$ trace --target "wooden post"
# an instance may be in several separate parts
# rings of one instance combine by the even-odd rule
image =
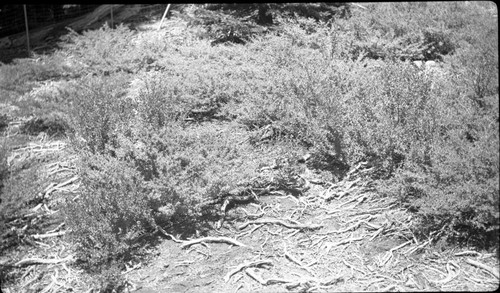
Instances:
[[[164,13],[158,28],[158,30],[160,29],[165,18],[169,10],[171,4],[168,4],[166,9]]]
[[[27,41],[27,45],[28,55],[31,56],[30,49],[30,41],[29,34],[28,19],[26,5],[23,5],[24,14],[25,18],[26,35]]]

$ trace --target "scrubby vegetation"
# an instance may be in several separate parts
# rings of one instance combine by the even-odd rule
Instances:
[[[42,131],[53,135],[66,134],[70,139],[72,150],[79,156],[78,174],[83,184],[79,197],[65,205],[66,224],[71,228],[73,241],[79,245],[79,258],[92,267],[133,257],[142,240],[162,227],[186,227],[205,229],[204,220],[218,215],[207,203],[250,186],[257,187],[292,185],[303,166],[296,161],[305,153],[312,154],[311,165],[329,181],[339,180],[350,168],[364,160],[377,169],[372,175],[378,196],[395,198],[417,216],[413,229],[418,237],[424,238],[434,231],[441,231],[440,237],[451,243],[472,243],[487,248],[497,245],[499,224],[499,184],[498,23],[482,3],[458,3],[423,2],[366,4],[366,9],[341,8],[324,5],[216,5],[179,7],[176,15],[189,21],[191,28],[185,30],[182,38],[168,38],[164,31],[134,31],[124,25],[81,33],[71,32],[64,38],[59,51],[34,63],[21,62],[1,66],[0,92],[10,92],[12,104],[22,108],[29,104],[14,99],[14,93],[31,99],[33,112],[53,111],[57,113],[26,121],[20,132],[35,135]],[[2,190],[1,211],[12,211],[22,209],[15,200],[37,192],[31,184],[36,180],[23,172],[7,176],[5,151],[0,148],[0,179],[7,180]],[[60,90],[30,92],[34,83],[63,76],[73,78]],[[277,167],[265,176],[256,170],[278,161]],[[7,116],[0,116],[0,130],[8,125]],[[435,61],[420,68],[411,61]]]

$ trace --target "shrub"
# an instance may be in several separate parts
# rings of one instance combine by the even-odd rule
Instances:
[[[35,86],[37,81],[42,81],[54,78],[59,78],[68,74],[67,70],[62,66],[61,60],[46,58],[41,58],[37,59],[17,59],[11,64],[0,66],[0,88],[21,93],[25,93],[31,90]]]
[[[67,57],[71,57],[77,68],[86,72],[98,74],[110,74],[116,72],[120,72],[135,73],[143,69],[150,68],[154,68],[156,64],[155,61],[165,55],[165,50],[168,45],[163,33],[152,32],[143,34],[139,37],[136,32],[132,30],[125,25],[121,24],[115,28],[111,28],[106,24],[99,29],[86,31],[81,34],[71,30],[69,34],[65,35],[61,44],[62,50],[59,54]]]
[[[82,181],[86,189],[82,192],[78,201],[67,206],[66,213],[66,222],[74,231],[73,235],[75,242],[80,245],[79,256],[84,260],[88,261],[91,265],[105,263],[112,257],[122,257],[130,249],[137,237],[147,229],[153,226],[153,219],[149,213],[147,193],[143,186],[141,178],[136,170],[126,164],[108,156],[96,154],[85,157],[81,175]]]
[[[71,117],[70,125],[75,131],[75,135],[72,140],[77,146],[89,150],[93,153],[101,153],[105,150],[105,146],[112,143],[116,133],[122,130],[122,128],[127,126],[128,120],[132,115],[132,110],[131,103],[124,97],[128,80],[126,75],[120,74],[108,77],[95,77],[89,76],[82,79],[80,83],[75,85],[71,90],[70,103],[72,107],[70,111]]]
[[[349,39],[336,38],[341,41],[334,46],[327,43],[334,38],[321,28],[309,33],[305,32],[306,27],[291,23],[278,38],[271,36],[261,39],[267,49],[259,51],[261,63],[267,62],[270,67],[262,66],[270,82],[259,85],[266,90],[254,91],[237,120],[252,129],[269,125],[310,148],[323,162],[315,162],[324,168],[336,160],[351,165],[361,160],[374,160],[384,171],[378,179],[380,192],[397,197],[419,214],[419,230],[422,236],[431,230],[442,229],[450,239],[474,235],[477,231],[488,236],[498,230],[498,185],[498,155],[494,152],[498,147],[498,81],[496,40],[490,30],[484,30],[483,43],[476,49],[464,44],[454,51],[455,55],[445,57],[449,64],[436,69],[422,70],[396,59],[391,62],[363,60],[347,50]],[[427,39],[439,39],[439,33],[432,33]],[[313,43],[322,44],[318,47],[306,45]]]
[[[499,167],[499,157],[498,153],[499,141],[498,84],[498,44],[496,34],[490,28],[479,32],[478,48],[474,48],[464,42],[454,55],[444,58],[450,65],[445,76],[437,79],[430,95],[430,106],[422,116],[422,122],[430,126],[431,139],[424,144],[416,144],[412,147],[413,151],[393,180],[382,184],[384,190],[389,190],[388,194],[396,195],[409,207],[420,214],[419,234],[428,235],[429,231],[441,229],[444,237],[450,241],[471,241],[476,245],[489,247],[497,241],[499,225],[498,193]]]
[[[190,125],[170,119],[163,127],[138,119],[130,119],[128,126],[117,132],[112,142],[104,143],[104,149],[95,153],[79,150],[83,157],[80,174],[85,188],[76,204],[71,204],[67,206],[68,223],[74,232],[75,241],[80,244],[82,257],[92,265],[96,265],[109,260],[118,260],[128,256],[137,249],[142,234],[154,230],[157,224],[164,227],[183,222],[184,234],[201,225],[200,216],[207,214],[213,216],[211,209],[206,210],[204,202],[218,197],[238,187],[249,186],[258,176],[258,169],[287,153],[293,154],[293,147],[276,147],[262,148],[241,144],[247,137],[246,131],[224,124],[208,127],[201,125]],[[278,178],[291,176],[288,171],[282,171]]]
[[[383,167],[382,176],[377,177],[379,190],[389,196],[394,196],[419,215],[420,236],[431,230],[450,228],[448,236],[455,237],[464,231],[498,231],[498,188],[494,183],[498,178],[498,158],[493,151],[498,145],[498,84],[496,45],[486,39],[491,32],[480,38],[473,38],[467,30],[468,25],[477,25],[460,16],[462,10],[447,5],[446,12],[457,17],[441,27],[435,18],[438,5],[384,4],[372,9],[373,15],[356,14],[350,19],[335,22],[333,30],[326,24],[300,19],[292,21],[280,20],[285,27],[273,34],[255,38],[245,47],[211,47],[207,41],[191,39],[169,45],[162,42],[140,49],[153,56],[163,49],[167,52],[151,61],[158,66],[154,72],[138,72],[134,80],[124,74],[83,78],[72,94],[73,120],[77,150],[83,157],[81,174],[85,189],[75,207],[68,207],[69,222],[82,249],[82,255],[92,263],[126,257],[137,247],[142,234],[158,226],[178,225],[183,221],[192,228],[197,226],[206,200],[216,198],[238,187],[255,184],[262,175],[257,170],[271,161],[307,150],[314,153],[313,167],[333,171],[346,169],[361,160],[371,160]],[[138,58],[138,38],[125,27],[114,31],[99,45],[92,43],[109,30],[105,29],[73,38],[81,47],[69,45],[69,50],[102,72],[124,68],[139,70],[148,68]],[[450,63],[437,70],[421,70],[400,59],[437,58],[445,54],[444,60]],[[294,178],[294,164],[282,164],[283,168],[272,174],[281,185]],[[119,55],[111,57],[105,49],[122,42],[120,35],[126,40]],[[465,43],[459,43],[449,28],[459,26],[462,34],[471,36]],[[88,48],[99,57],[92,63],[80,48]],[[236,122],[213,121],[209,126],[203,121],[222,118]],[[385,60],[372,60],[368,57],[382,56]]]

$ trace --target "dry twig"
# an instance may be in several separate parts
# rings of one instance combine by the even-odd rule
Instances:
[[[226,237],[203,237],[205,238],[201,238],[187,241],[183,241],[183,243],[180,248],[185,248],[190,246],[196,244],[204,242],[214,242],[219,243],[221,242],[243,247],[248,247],[248,246],[236,240]]]

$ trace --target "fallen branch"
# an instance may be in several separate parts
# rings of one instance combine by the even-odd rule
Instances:
[[[362,167],[368,164],[368,162],[360,162],[359,164],[349,171],[346,175],[347,178],[352,174],[357,171]]]
[[[272,278],[265,280],[261,277],[257,275],[255,271],[251,268],[247,268],[245,271],[247,274],[262,285],[266,286],[267,285],[282,283],[295,283],[295,282],[291,280],[281,279],[276,279]]]
[[[65,224],[64,222],[60,224],[55,228],[46,232],[47,233],[52,233],[57,231],[62,228]]]
[[[398,246],[391,249],[390,250],[391,253],[397,250],[398,250],[403,247],[409,244],[411,244],[413,240],[410,240]]]
[[[355,203],[355,205],[342,209],[331,210],[327,211],[327,214],[332,214],[336,213],[343,212],[353,209],[356,205]],[[327,217],[330,218],[332,217]]]
[[[451,269],[450,263],[447,263],[446,267],[447,269],[448,275],[445,279],[437,281],[435,281],[429,280],[433,283],[437,284],[441,284],[443,285],[449,282],[459,275],[460,272],[453,274],[453,272]]]
[[[164,235],[172,239],[174,242],[179,243],[183,243],[186,241],[180,240],[179,240],[175,237],[172,235],[168,233],[162,228],[158,226],[157,227],[158,231]]]
[[[343,262],[346,266],[351,268],[362,273],[363,275],[367,275],[367,272],[364,271],[360,269],[349,263],[343,259],[342,262],[343,260]]]
[[[359,241],[363,239],[362,237],[357,237],[359,238],[354,238],[346,239],[336,243],[328,242],[322,245],[324,246],[321,247],[325,247],[327,250],[328,251],[324,254],[327,255],[328,255],[329,251],[334,247],[345,244],[355,241]]]
[[[255,267],[263,265],[272,265],[272,261],[268,260],[261,260],[259,261],[251,262],[239,265],[237,268],[227,274],[224,279],[225,279],[226,284],[230,279],[231,277],[232,276],[242,270],[251,267]]]
[[[371,241],[376,238],[376,237],[382,233],[385,228],[385,225],[384,225],[374,233],[372,237],[370,237],[369,241]]]
[[[63,187],[72,183],[78,179],[79,177],[77,176],[75,176],[65,181],[54,186],[53,183],[47,188],[46,188],[41,197],[44,198],[48,197],[51,193]]]
[[[32,236],[35,239],[42,239],[46,238],[55,237],[61,236],[66,234],[69,231],[65,230],[67,231],[54,232],[52,233],[40,234],[36,234]]]
[[[251,230],[246,232],[243,232],[237,235],[236,238],[240,238],[240,237],[252,234],[253,232],[259,229],[265,225],[263,224],[256,226]]]
[[[63,262],[72,261],[75,259],[72,255],[68,255],[68,256],[62,259],[46,259],[34,258],[30,258],[24,259],[13,265],[15,266],[31,265],[42,264],[54,264]]]
[[[203,242],[212,242],[221,243],[219,242],[228,243],[237,246],[245,247],[249,247],[248,246],[236,240],[226,237],[203,237],[205,238],[201,238],[188,241],[184,241],[182,245],[181,244],[181,248],[185,248],[189,246]]]
[[[138,263],[135,265],[131,265],[130,267],[125,264],[125,266],[126,270],[123,272],[121,272],[121,275],[125,275],[129,273],[134,270],[141,268],[142,264],[143,263]]]
[[[481,253],[474,251],[462,251],[464,252],[459,252],[454,254],[455,256],[459,256],[472,255],[481,256]]]
[[[247,217],[254,218],[259,218],[263,216],[264,214],[264,212],[262,212],[259,214],[254,214],[250,213],[243,208],[241,208],[246,214]]]
[[[406,255],[410,255],[416,251],[422,248],[427,245],[432,241],[430,240],[428,241],[427,241],[422,244],[412,248],[408,249],[404,254]]]
[[[296,264],[301,268],[307,271],[313,276],[315,276],[314,272],[309,268],[305,265],[303,264],[297,259],[287,252],[286,247],[286,245],[285,244],[284,250],[284,254],[288,259]]]
[[[363,201],[367,198],[367,194],[365,193],[362,194],[345,202],[341,203],[338,207],[340,208],[350,203],[357,201],[358,202],[354,205],[352,206],[354,207],[362,201]],[[358,191],[360,190],[359,188]],[[340,197],[339,198],[340,200]]]
[[[500,279],[499,271],[494,268],[488,266],[484,264],[468,258],[465,261],[469,264],[484,270],[486,271],[498,279]]]
[[[400,249],[405,246],[411,244],[413,240],[410,240],[406,242],[389,250],[384,258],[385,258],[382,263],[381,266],[385,265],[393,256],[393,252],[399,249]]]
[[[397,205],[395,203],[391,203],[389,206],[381,208],[377,208],[366,210],[362,210],[351,215],[353,216],[367,214],[371,214],[375,213],[379,214],[380,212],[381,211],[391,209]]]
[[[359,241],[363,239],[362,237],[357,237],[359,238],[354,238],[346,239],[336,243],[334,243],[332,247],[338,246],[341,245],[355,241]]]
[[[369,223],[365,220],[360,220],[360,221],[344,229],[318,233],[318,235],[322,235],[335,234],[343,233],[357,228],[362,224],[364,224],[374,229],[379,229],[382,227],[372,224]]]
[[[52,280],[52,282],[46,287],[41,291],[41,293],[45,293],[50,291],[55,284],[57,283],[58,271],[56,268],[55,272],[55,276],[51,276]]]
[[[275,219],[257,219],[259,220],[250,221],[245,223],[238,228],[241,230],[247,227],[248,225],[253,224],[274,224],[283,226],[287,228],[294,229],[318,229],[323,227],[323,225],[317,225],[311,224],[313,225],[308,225],[297,223],[299,224],[293,224],[287,223],[281,220]]]

